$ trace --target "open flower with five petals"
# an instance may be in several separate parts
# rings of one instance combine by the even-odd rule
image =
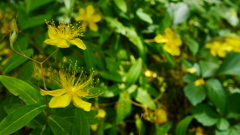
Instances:
[[[165,43],[163,47],[164,50],[169,53],[176,56],[179,56],[181,52],[180,51],[180,46],[182,45],[182,41],[180,37],[176,37],[176,35],[170,28],[166,28],[164,32],[166,34],[162,35],[158,35],[154,38],[155,42],[160,43]]]
[[[50,45],[55,45],[60,48],[67,48],[71,45],[68,44],[70,43],[77,46],[79,48],[85,50],[86,48],[85,44],[83,43],[81,39],[77,38],[83,36],[80,32],[82,31],[81,27],[79,27],[75,28],[72,24],[67,24],[63,22],[59,22],[59,25],[57,26],[55,26],[54,21],[47,21],[48,29],[48,35],[50,39],[47,39],[43,42]]]
[[[95,97],[100,95],[99,92],[94,91],[92,85],[92,81],[93,81],[92,77],[92,73],[86,80],[86,77],[82,78],[83,71],[81,74],[80,72],[80,77],[76,77],[77,73],[78,72],[72,71],[64,71],[60,70],[57,74],[57,75],[52,76],[54,77],[54,81],[62,88],[59,89],[50,91],[41,89],[40,93],[42,94],[40,95],[50,95],[54,97],[50,100],[49,105],[50,108],[63,108],[69,105],[72,100],[73,103],[76,107],[84,109],[86,111],[90,111],[91,109],[91,103],[82,100],[82,98],[90,98]]]
[[[98,27],[96,23],[100,21],[101,20],[101,16],[97,14],[94,14],[95,11],[93,6],[91,5],[89,5],[85,8],[87,9],[81,8],[79,8],[79,14],[81,14],[74,19],[77,21],[82,21],[82,26],[84,31],[85,31],[87,26],[88,26],[90,30],[95,31],[99,30],[98,29]]]

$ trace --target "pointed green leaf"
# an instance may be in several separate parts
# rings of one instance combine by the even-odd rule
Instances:
[[[76,108],[75,111],[75,119],[72,131],[72,135],[90,135],[90,129],[88,120],[85,113],[83,109],[79,108]]]
[[[118,124],[124,120],[131,112],[132,105],[131,104],[129,94],[126,92],[122,92],[120,95],[120,96],[118,100],[117,107],[117,111],[116,124]]]
[[[23,63],[28,60],[28,59],[24,57],[17,54],[16,54],[10,59],[9,60],[9,61],[4,65],[2,70],[3,74],[7,74],[8,73],[14,69],[19,66]],[[23,51],[24,54],[29,57],[32,55],[33,51],[33,50],[30,49],[28,50]]]
[[[219,75],[240,75],[240,60],[239,62],[240,57],[240,53],[231,53],[223,60],[222,64],[221,64],[219,69],[218,72]]]
[[[124,11],[122,12],[127,12],[127,5],[125,1],[126,0],[114,0],[114,2],[120,10]]]
[[[156,105],[151,97],[147,92],[148,91],[141,88],[138,88],[136,92],[133,93],[133,95],[136,101],[137,101],[143,105],[150,108],[150,109],[154,109],[152,110],[156,109]]]
[[[200,104],[195,107],[191,109],[191,112],[194,116],[196,120],[200,123],[205,126],[212,126],[216,124],[220,117],[218,113],[217,113],[213,107],[207,104]]]
[[[214,76],[216,72],[219,67],[219,64],[217,62],[207,61],[202,61],[204,60],[200,61],[199,63],[201,70],[202,76],[203,78],[210,77]]]
[[[142,20],[150,24],[152,24],[153,23],[152,18],[148,15],[150,14],[145,13],[142,8],[138,8],[136,12],[137,16]]]
[[[195,106],[203,101],[206,97],[206,92],[204,86],[196,86],[193,84],[189,84],[191,85],[186,85],[184,88],[184,90],[185,96],[189,99],[191,103]]]
[[[104,78],[105,79],[106,79],[118,82],[125,82],[126,80],[126,76],[123,72],[117,71],[112,71],[108,72],[100,72],[100,76]]]
[[[142,59],[140,58],[132,65],[127,74],[126,87],[128,87],[135,83],[139,77],[142,71]]]
[[[26,0],[26,9],[28,13],[33,10],[38,8],[39,7],[44,5],[53,1],[54,0],[33,0],[35,1],[30,0]]]
[[[177,135],[186,135],[187,133],[188,127],[191,122],[193,118],[193,116],[188,116],[186,117],[178,123],[175,133]]]
[[[211,80],[207,80],[206,84],[207,88],[207,92],[209,97],[216,107],[223,113],[227,112],[226,111],[227,94],[223,87],[221,82],[219,80],[215,79],[209,79]]]
[[[70,135],[71,131],[72,123],[66,120],[61,117],[54,115],[52,115],[48,117],[48,122],[51,129],[55,135]]]
[[[3,120],[0,124],[0,134],[3,135],[14,133],[16,131],[20,129],[26,125],[35,117],[42,111],[44,110],[46,105],[34,104],[30,105],[27,105],[19,108],[15,111],[9,115],[4,119]]]
[[[40,94],[39,90],[36,89],[27,83],[19,79],[7,76],[0,75],[0,81],[13,95],[17,96],[21,99],[27,104],[39,103],[39,102],[43,101],[43,97]]]
[[[220,130],[227,130],[228,129],[230,125],[227,119],[223,118],[220,118],[217,123],[217,128]]]

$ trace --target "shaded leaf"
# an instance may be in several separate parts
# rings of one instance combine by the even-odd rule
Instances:
[[[18,130],[25,126],[27,124],[42,111],[44,110],[46,105],[34,104],[30,105],[27,105],[19,108],[15,111],[9,115],[4,119],[3,120],[0,124],[0,134],[2,135],[9,134],[13,133]]]

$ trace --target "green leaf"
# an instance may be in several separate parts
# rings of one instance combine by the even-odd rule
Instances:
[[[20,21],[19,19],[19,23],[21,30],[24,30],[38,25],[46,23],[45,22],[45,20],[49,20],[53,17],[52,16],[51,14],[47,14],[45,15],[39,15],[32,17],[23,18],[22,20],[22,17]]]
[[[0,134],[2,135],[9,134],[13,133],[18,130],[25,126],[27,124],[42,111],[44,110],[46,105],[34,104],[30,105],[27,105],[17,109],[17,110],[9,115],[4,119],[3,120],[0,124]]]
[[[21,99],[27,104],[39,103],[39,102],[43,101],[43,97],[40,94],[39,90],[36,89],[27,83],[19,79],[7,76],[0,75],[0,80],[5,87],[14,95],[19,97]]]
[[[240,75],[240,60],[239,62],[240,57],[240,53],[230,53],[223,61],[218,71],[218,75]]]
[[[127,12],[127,5],[125,0],[113,0],[115,4],[116,4],[118,8],[124,12]]]
[[[220,117],[218,113],[210,106],[207,104],[200,104],[195,107],[191,109],[191,112],[194,116],[196,120],[204,126],[212,126],[216,124]]]
[[[191,84],[186,86],[185,85],[184,90],[185,96],[189,99],[191,103],[195,106],[203,101],[206,97],[206,92],[204,86],[196,86],[193,84]]]
[[[227,130],[228,129],[230,125],[227,119],[223,118],[222,118],[218,120],[217,124],[217,128],[220,130]]]
[[[140,57],[130,68],[127,74],[127,79],[125,85],[126,83],[126,87],[128,87],[135,83],[139,77],[142,71],[142,60]]]
[[[219,67],[219,64],[211,61],[200,61],[199,63],[201,70],[202,76],[203,78],[210,77],[214,76],[216,72]]]
[[[33,72],[34,74],[34,65],[33,61],[29,61],[25,63],[24,64],[20,69],[18,73],[18,77],[19,79],[27,81],[31,79],[32,77]]]
[[[169,122],[162,125],[156,124],[155,123],[156,130],[156,134],[154,135],[166,135],[169,131],[171,128],[173,124],[172,122]]]
[[[176,128],[175,134],[178,135],[186,135],[188,127],[191,122],[193,118],[193,116],[188,116],[186,117],[178,123],[177,127]]]
[[[72,131],[72,135],[90,135],[90,132],[89,123],[85,113],[83,109],[77,108],[75,110],[75,119]]]
[[[136,12],[137,16],[142,20],[150,24],[154,23],[153,22],[150,16],[148,15],[150,14],[145,13],[142,8],[138,8]]]
[[[126,76],[123,72],[117,71],[112,71],[108,72],[100,72],[100,76],[104,78],[104,79],[111,80],[117,82],[125,82],[126,80]]]
[[[6,64],[4,65],[2,70],[3,74],[7,74],[8,73],[25,62],[25,61],[29,60],[28,59],[24,57],[17,54],[15,54],[12,58],[8,60]],[[34,50],[31,49],[23,51],[24,54],[29,57],[32,55],[33,51]]]
[[[222,85],[220,81],[216,79],[209,79],[211,80],[207,80],[206,84],[207,88],[207,93],[209,97],[214,104],[218,109],[220,109],[221,112],[224,113],[226,112],[226,108],[227,94]]]
[[[30,0],[26,0],[26,10],[29,14],[30,12],[31,11],[38,8],[39,7],[44,5],[53,1],[54,0],[33,0],[35,1]]]
[[[183,78],[184,82],[189,83],[195,82],[198,78],[199,77],[193,74],[186,74]]]
[[[227,105],[228,112],[235,113],[237,113],[239,116],[240,110],[240,105],[239,107],[240,97],[240,93],[235,93],[229,96],[227,102],[228,100]]]
[[[51,129],[55,135],[70,135],[71,131],[72,123],[66,120],[61,117],[54,115],[52,115],[48,117],[48,122]]]
[[[87,43],[86,45],[87,49],[83,51],[83,52],[85,59],[84,59],[87,66],[87,69],[90,69],[95,68],[95,58],[92,53],[91,48]]]
[[[194,56],[196,56],[197,53],[199,49],[199,45],[198,42],[193,39],[188,37],[189,38],[184,38],[184,41],[187,45]]]
[[[156,109],[156,105],[153,100],[147,92],[147,91],[141,88],[138,88],[136,92],[133,93],[133,95],[136,101],[137,101],[143,105],[150,108],[150,109],[154,109],[152,110]]]
[[[120,89],[125,88],[125,85],[117,84],[115,84],[115,85],[107,87],[106,87],[102,90],[104,90],[104,93],[100,96],[103,97],[110,98],[118,95],[122,90]]]
[[[122,122],[131,112],[132,105],[131,104],[129,94],[127,92],[124,92],[120,93],[117,105],[117,111],[116,124],[118,124]]]

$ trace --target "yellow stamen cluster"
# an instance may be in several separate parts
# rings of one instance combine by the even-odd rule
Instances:
[[[59,24],[57,27],[54,22],[55,21],[46,21],[46,23],[48,26],[48,35],[50,39],[47,39],[43,42],[50,45],[55,45],[59,47],[60,48],[68,48],[69,46],[68,42],[75,45],[81,49],[85,50],[86,48],[85,44],[77,37],[82,37],[83,35],[83,34],[79,32],[82,32],[82,30],[80,26],[76,28],[71,24],[67,24],[63,22],[59,22]]]

